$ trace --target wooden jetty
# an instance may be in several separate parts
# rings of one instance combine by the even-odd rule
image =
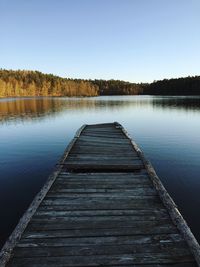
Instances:
[[[86,125],[82,126],[68,147],[59,163],[55,172],[51,175],[42,189],[35,198],[1,251],[0,266],[31,267],[47,267],[56,266],[60,267],[91,266],[119,266],[162,267],[170,266],[185,267],[200,266],[200,247],[180,213],[159,179],[150,163],[145,158],[138,146],[134,143],[120,124],[116,123],[106,123],[108,124]]]

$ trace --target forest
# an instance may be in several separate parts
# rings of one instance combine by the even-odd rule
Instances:
[[[148,83],[134,83],[117,80],[88,80],[64,78],[50,74],[44,74],[38,71],[18,70],[10,70],[0,69],[0,97],[10,97],[33,96],[70,96],[68,97],[77,96],[88,96],[111,95],[200,95],[200,76],[172,79],[166,79],[147,84]]]
[[[143,94],[158,95],[200,95],[200,76],[195,76],[193,77],[189,77],[173,79],[165,79],[160,81],[156,81],[152,83],[147,87],[143,90]]]

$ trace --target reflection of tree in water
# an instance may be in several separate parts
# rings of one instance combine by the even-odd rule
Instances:
[[[147,105],[151,100],[147,99],[131,98],[128,97],[124,99],[114,97],[110,99],[106,98],[104,99],[99,97],[95,98],[58,98],[45,97],[41,98],[30,98],[2,99],[0,102],[0,121],[7,121],[32,119],[36,119],[38,120],[45,117],[52,116],[65,111],[69,113],[74,113],[91,110],[95,111],[102,110],[109,110],[113,111],[115,110],[119,111],[125,108],[135,106]]]
[[[160,97],[156,98],[153,98],[152,103],[154,107],[160,107],[164,109],[166,108],[175,109],[179,110],[178,109],[195,111],[200,110],[200,97]]]
[[[147,97],[143,96],[139,97],[134,97],[129,96],[125,97],[105,97],[83,98],[54,98],[50,97],[32,98],[0,99],[0,122],[19,120],[25,120],[32,119],[39,120],[45,117],[51,116],[55,116],[62,112],[73,113],[93,111],[97,112],[102,110],[115,111],[119,111],[125,109],[149,106],[159,107],[166,108],[172,108],[190,110],[200,110],[200,97]]]

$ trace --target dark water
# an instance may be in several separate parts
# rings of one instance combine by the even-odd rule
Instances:
[[[81,98],[44,98],[0,99],[0,212],[1,216],[0,225],[0,240],[2,245],[35,195],[40,189],[77,129],[84,123],[113,122],[118,121],[126,128],[151,161],[165,186],[175,201],[196,237],[200,241],[200,153],[200,97],[150,97],[119,96],[115,97]]]

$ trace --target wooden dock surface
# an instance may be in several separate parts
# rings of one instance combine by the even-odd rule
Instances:
[[[176,206],[164,188],[151,166],[137,146],[128,136],[122,126],[117,123],[88,125],[82,127],[69,145],[58,165],[58,169],[52,174],[43,188],[36,197],[1,252],[0,266],[19,267],[46,267],[56,266],[60,267],[91,266],[123,266],[162,267],[167,266],[188,267],[198,266],[200,254],[199,246],[187,225],[178,211]]]

